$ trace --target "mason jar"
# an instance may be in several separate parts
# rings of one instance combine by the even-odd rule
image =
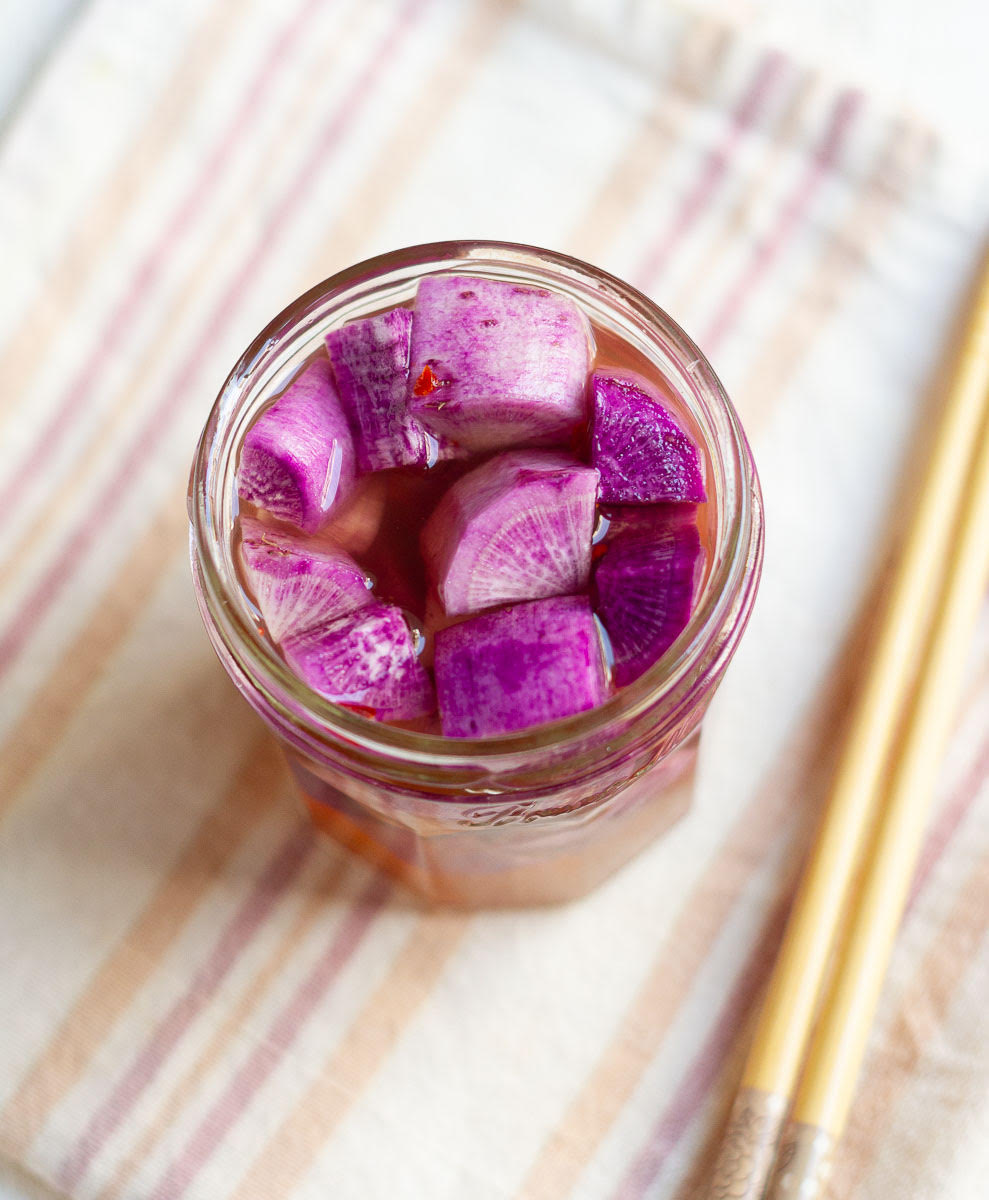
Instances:
[[[398,250],[350,267],[315,287],[284,310],[261,332],[237,362],[218,395],[196,450],[189,487],[192,568],[198,602],[212,644],[233,681],[284,748],[303,802],[315,825],[432,901],[463,906],[516,905],[564,900],[588,892],[684,814],[702,718],[743,633],[757,592],[764,538],[758,477],[743,430],[722,386],[700,350],[668,315],[627,283],[576,259],[533,247],[493,242],[443,242]],[[263,406],[339,324],[413,300],[419,279],[433,273],[482,276],[551,289],[574,299],[608,343],[646,361],[704,451],[708,497],[699,514],[707,564],[689,623],[661,660],[598,707],[569,718],[502,736],[474,739],[446,738],[382,723],[322,698],[293,675],[265,634],[238,574],[233,535],[238,511],[236,475],[243,436]]]

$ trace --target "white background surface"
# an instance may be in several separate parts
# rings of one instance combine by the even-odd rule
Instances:
[[[873,94],[912,108],[946,134],[959,152],[986,163],[988,80],[985,63],[989,39],[989,6],[982,0],[734,0],[695,0],[691,7],[703,9],[745,28],[755,39],[777,45],[804,60],[862,83]]]
[[[989,81],[985,67],[989,35],[989,5],[980,0],[693,0],[677,6],[704,10],[746,30],[756,40],[777,45],[804,60],[866,85],[872,93],[914,108],[945,132],[964,155],[985,159]],[[0,0],[0,119],[10,115],[61,36],[84,11],[88,0]],[[583,0],[591,8],[604,3],[631,7],[630,0]]]
[[[989,88],[985,64],[989,35],[989,6],[982,0],[780,0],[695,0],[693,5],[744,29],[753,40],[775,44],[797,57],[853,81],[860,82],[872,93],[898,105],[907,105],[938,127],[953,147],[953,153],[976,167],[980,180],[989,184],[989,162],[985,154]],[[84,16],[87,0],[0,0],[0,135],[10,125],[46,61]],[[22,1174],[0,1164],[0,1200],[42,1200],[50,1194]]]

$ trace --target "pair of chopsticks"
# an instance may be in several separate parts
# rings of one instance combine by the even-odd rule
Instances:
[[[980,281],[917,506],[839,760],[827,806],[795,898],[708,1194],[710,1200],[813,1200],[823,1196],[836,1147],[844,1127],[895,938],[922,843],[937,776],[964,680],[966,653],[989,580],[989,260]]]

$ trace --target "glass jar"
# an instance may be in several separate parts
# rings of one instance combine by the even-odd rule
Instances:
[[[762,507],[757,475],[743,431],[723,388],[701,352],[667,315],[631,286],[578,260],[536,248],[493,242],[449,242],[406,248],[355,265],[310,290],[273,320],[238,361],[216,400],[197,449],[189,489],[192,565],[198,601],[211,641],[231,678],[283,745],[311,819],[320,827],[433,901],[467,906],[548,902],[574,897],[590,890],[681,816],[687,805],[699,723],[744,630],[757,590],[762,554]],[[615,335],[648,359],[676,398],[706,450],[709,489],[706,574],[689,624],[660,662],[595,710],[513,734],[483,739],[446,739],[376,722],[319,697],[294,677],[263,634],[237,574],[231,535],[237,512],[236,470],[241,439],[266,399],[279,389],[333,326],[412,299],[419,279],[434,272],[480,275],[554,289],[573,298],[599,328]]]

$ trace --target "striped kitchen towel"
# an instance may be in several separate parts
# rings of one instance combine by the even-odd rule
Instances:
[[[633,1200],[695,1197],[735,1084],[749,1016],[772,954],[911,487],[913,459],[936,410],[943,352],[988,224],[959,156],[913,117],[877,110],[867,97],[689,11],[655,5],[433,0],[91,0],[5,131],[0,158],[5,285],[0,302],[0,1153],[59,1195],[107,1200],[270,1200],[277,1197]],[[766,493],[767,568],[753,623],[706,723],[690,816],[596,894],[565,908],[474,915],[431,912],[306,826],[277,751],[212,657],[193,601],[186,558],[185,480],[197,433],[228,367],[265,321],[301,291],[346,264],[399,244],[471,235],[569,250],[633,281],[674,314],[708,351],[750,429]],[[832,1194],[842,1200],[981,1197],[989,1168],[989,623],[972,655],[972,676]]]

